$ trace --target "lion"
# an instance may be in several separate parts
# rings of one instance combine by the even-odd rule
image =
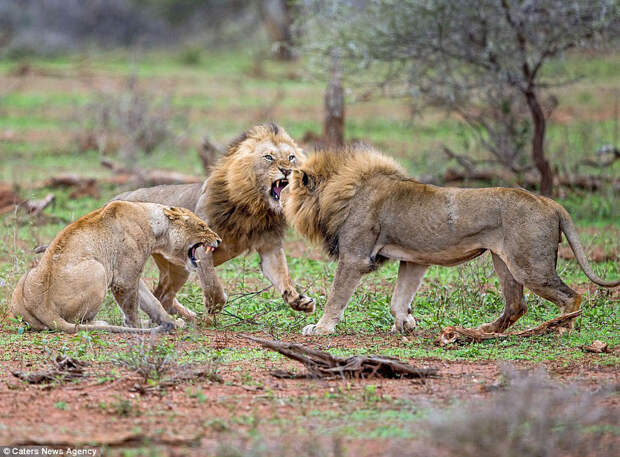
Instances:
[[[57,329],[69,333],[85,330],[103,330],[116,333],[145,333],[154,329],[139,329],[138,308],[138,296],[143,309],[154,323],[160,324],[154,331],[169,331],[177,324],[166,312],[159,302],[150,292],[138,289],[140,275],[149,256],[155,253],[180,268],[192,271],[198,268],[197,250],[201,247],[212,253],[222,239],[190,210],[148,203],[117,202],[109,204],[79,219],[62,230],[49,246],[37,266],[21,277],[13,293],[11,303],[11,314],[22,317],[34,330]],[[115,326],[102,322],[88,323],[94,320],[109,288],[124,315],[124,326]]]
[[[500,318],[479,328],[486,332],[503,332],[528,310],[522,293],[524,285],[538,295],[559,305],[565,314],[580,309],[581,296],[565,284],[556,273],[557,250],[564,232],[580,266],[590,280],[604,287],[617,287],[620,281],[605,281],[596,276],[588,262],[569,214],[561,205],[550,199],[516,188],[493,188],[473,189],[442,187],[424,184],[407,177],[402,168],[393,160],[366,146],[358,146],[335,151],[325,150],[314,153],[299,170],[294,171],[283,197],[286,217],[297,231],[311,240],[321,243],[332,259],[337,259],[338,265],[324,313],[318,322],[303,329],[303,335],[326,334],[333,332],[362,276],[374,270],[386,260],[400,261],[397,281],[391,303],[391,313],[394,319],[393,331],[411,332],[417,323],[411,313],[411,303],[429,265],[453,266],[468,261],[489,251],[505,297],[505,309]]]
[[[213,229],[223,237],[223,243],[211,258],[202,260],[198,272],[207,312],[216,314],[226,302],[227,296],[215,273],[214,267],[249,251],[257,251],[260,257],[262,271],[289,306],[298,311],[313,312],[315,307],[313,299],[297,292],[295,285],[290,278],[283,246],[283,238],[287,227],[280,200],[282,190],[287,186],[290,173],[304,158],[302,151],[284,129],[273,123],[253,127],[242,134],[229,145],[226,153],[220,158],[203,184],[165,185],[140,189],[118,195],[114,200],[143,201],[176,206],[189,209],[208,222]],[[188,279],[188,272],[168,261],[161,255],[155,253],[154,258],[160,272],[158,284],[153,292],[168,312],[193,320],[196,315],[178,302],[175,297],[178,291]],[[147,294],[147,286],[141,282],[140,291]],[[199,258],[204,253],[199,249]]]

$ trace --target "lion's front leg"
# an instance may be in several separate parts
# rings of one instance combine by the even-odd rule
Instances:
[[[212,253],[207,253],[201,247],[198,251],[199,268],[197,272],[203,291],[205,307],[207,314],[214,315],[220,312],[227,301],[227,295],[224,288],[220,282],[216,274]]]
[[[320,320],[315,324],[308,325],[302,330],[303,335],[319,335],[332,333],[337,325],[343,317],[344,311],[350,299],[362,276],[362,272],[355,264],[351,264],[340,261],[336,272],[324,313]]]
[[[274,287],[282,296],[285,302],[294,310],[309,313],[315,312],[315,303],[313,299],[297,292],[294,284],[290,278],[284,250],[279,244],[278,246],[258,250],[261,258],[261,268],[264,274],[272,283]]]

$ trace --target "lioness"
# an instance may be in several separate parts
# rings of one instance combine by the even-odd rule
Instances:
[[[69,225],[51,243],[37,266],[25,274],[19,281],[12,295],[11,310],[14,315],[20,316],[35,329],[57,329],[70,333],[82,330],[106,330],[112,332],[143,333],[151,330],[129,327],[139,327],[138,312],[138,294],[143,309],[155,323],[161,324],[156,330],[171,330],[175,322],[165,311],[158,300],[147,291],[137,289],[144,265],[151,254],[156,253],[180,268],[192,271],[197,268],[196,250],[205,246],[211,253],[222,240],[205,223],[189,210],[148,203],[112,202]],[[82,324],[93,320],[100,308],[108,288],[112,290],[116,301],[122,310],[126,327],[108,325],[104,323]]]
[[[400,260],[398,278],[391,303],[395,331],[410,332],[416,325],[409,306],[429,265],[453,266],[472,259],[490,250],[506,301],[503,316],[481,327],[486,332],[502,332],[528,310],[522,296],[524,286],[561,307],[564,312],[579,310],[581,297],[560,279],[555,270],[561,232],[565,234],[579,264],[589,279],[603,287],[616,287],[620,281],[604,281],[596,276],[588,263],[571,218],[564,208],[552,200],[520,189],[498,188],[475,189],[445,188],[422,184],[406,176],[404,171],[392,160],[366,147],[358,147],[339,151],[320,151],[309,157],[302,168],[294,172],[291,181],[283,196],[286,216],[300,233],[312,240],[321,242],[332,258],[338,260],[338,266],[324,314],[316,325],[307,325],[302,332],[306,335],[331,333],[341,319],[345,308],[363,274],[373,271],[386,259]]]
[[[314,300],[298,293],[290,277],[282,244],[286,226],[280,199],[282,190],[287,186],[290,173],[304,157],[301,151],[285,130],[275,124],[256,126],[248,130],[230,144],[227,152],[217,163],[204,184],[166,185],[140,189],[118,195],[114,200],[146,201],[187,208],[206,220],[214,230],[222,236],[223,242],[211,259],[204,259],[200,264],[198,274],[203,290],[206,308],[214,314],[226,301],[226,295],[215,274],[214,267],[247,251],[256,250],[260,256],[262,271],[285,300],[293,309],[308,312],[314,312]],[[175,299],[176,293],[188,279],[189,273],[158,254],[154,254],[154,259],[160,271],[159,281],[154,293],[167,311],[185,317],[194,318],[195,314],[184,307]],[[148,291],[146,285],[141,282],[140,289],[145,295]]]

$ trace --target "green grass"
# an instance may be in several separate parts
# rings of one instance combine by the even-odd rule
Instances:
[[[99,166],[100,155],[96,151],[78,152],[74,137],[80,130],[84,107],[106,93],[118,93],[127,77],[137,76],[140,87],[159,96],[171,95],[177,140],[137,160],[140,167],[170,168],[189,174],[203,173],[195,151],[204,132],[224,144],[253,123],[275,119],[296,138],[321,129],[323,83],[308,78],[301,63],[264,62],[262,78],[254,74],[253,52],[202,53],[196,58],[187,59],[159,52],[134,55],[118,52],[50,59],[28,59],[33,73],[21,86],[0,93],[0,157],[0,180],[18,185],[23,198],[39,198],[52,191],[58,199],[42,218],[32,218],[20,212],[0,216],[0,318],[4,317],[14,284],[36,258],[31,248],[48,242],[67,224],[99,206],[123,189],[103,185],[101,198],[69,199],[70,189],[49,189],[36,184],[52,175],[71,172],[103,178],[111,173]],[[393,262],[365,278],[351,300],[337,334],[359,336],[358,348],[330,348],[335,354],[380,353],[406,358],[427,358],[476,360],[575,361],[585,357],[579,347],[600,338],[613,346],[620,344],[618,328],[618,301],[606,290],[597,289],[585,295],[583,315],[578,319],[576,330],[563,336],[550,335],[524,340],[514,338],[442,349],[433,344],[439,329],[447,325],[475,326],[498,317],[503,308],[503,300],[488,256],[456,268],[431,267],[414,303],[419,332],[405,340],[388,332],[392,324],[389,304],[398,266]],[[472,135],[457,119],[436,113],[412,120],[405,102],[378,98],[354,103],[350,96],[346,126],[346,137],[370,142],[396,157],[414,176],[440,174],[452,165],[440,151],[443,144],[475,155],[480,154]],[[227,288],[230,300],[214,327],[223,331],[266,331],[284,340],[321,316],[336,264],[304,258],[288,257],[291,274],[303,291],[317,299],[317,310],[312,316],[293,312],[273,290],[246,296],[267,286],[254,253],[219,266],[218,273]],[[609,112],[609,98],[617,96],[619,54],[604,56],[569,55],[566,61],[549,66],[548,75],[581,73],[586,76],[573,86],[556,91],[561,107],[576,110],[571,118],[550,118],[546,149],[555,165],[570,167],[617,137],[617,122]],[[561,199],[580,229],[582,242],[589,252],[596,247],[613,254],[619,251],[620,200],[610,187],[596,193],[568,193]],[[122,343],[108,343],[105,338],[61,337],[52,332],[17,332],[21,325],[3,318],[0,346],[14,349],[3,353],[3,360],[43,356],[15,353],[19,348],[31,345],[52,350],[61,350],[91,360],[110,362],[110,344],[116,349],[124,347]],[[184,363],[198,363],[217,358],[226,364],[253,359],[259,363],[279,361],[280,357],[264,350],[210,349],[211,341],[202,337],[200,329],[177,332],[174,342],[187,339],[198,346],[179,356]],[[528,299],[529,312],[515,326],[522,330],[558,315],[558,307],[531,294]],[[203,312],[201,289],[191,280],[178,294],[181,302],[198,313]],[[569,285],[583,285],[589,282],[575,262],[560,260],[558,270]],[[119,325],[121,314],[109,295],[99,316]],[[607,261],[593,264],[596,271],[604,277],[619,277],[618,263]],[[24,62],[0,61],[0,78],[11,83],[11,73]],[[597,356],[594,363],[613,365],[619,363],[616,352]],[[610,169],[590,171],[617,177],[620,163]],[[144,273],[151,282],[158,275],[150,262]],[[310,340],[323,347],[329,343],[329,336]],[[301,239],[291,231],[286,239],[297,242]],[[92,75],[108,84],[91,84]]]

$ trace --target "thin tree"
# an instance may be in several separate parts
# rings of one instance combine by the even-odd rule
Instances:
[[[529,135],[530,163],[540,174],[540,193],[550,196],[553,186],[553,172],[545,153],[546,122],[550,111],[546,103],[548,89],[570,82],[546,76],[543,70],[548,62],[561,56],[569,49],[590,47],[602,37],[616,38],[620,29],[619,7],[616,0],[470,0],[466,1],[440,0],[352,0],[335,4],[324,0],[306,0],[306,12],[323,15],[323,20],[311,19],[310,24],[321,23],[320,34],[308,34],[309,39],[316,40],[315,49],[328,49],[337,45],[347,52],[344,57],[357,65],[356,72],[396,89],[396,93],[409,95],[419,104],[443,107],[462,116],[466,122],[478,129],[482,144],[493,153],[498,162],[516,171],[525,169],[523,158],[518,157],[523,147],[523,135]],[[512,119],[523,119],[523,113],[527,113],[525,129],[510,124]],[[498,118],[498,110],[505,113]]]
[[[330,77],[327,86],[324,99],[324,138],[329,144],[344,145],[344,130],[345,108],[342,67],[339,52],[333,51],[331,55]]]

